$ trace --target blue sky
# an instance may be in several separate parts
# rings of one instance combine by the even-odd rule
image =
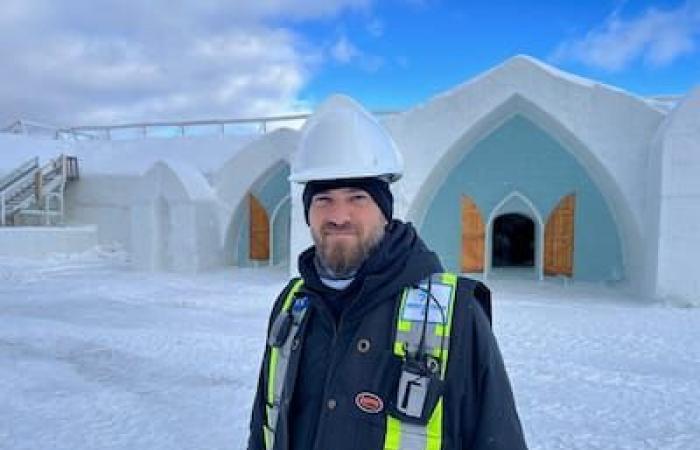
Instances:
[[[392,110],[408,108],[473,77],[517,54],[528,54],[564,70],[613,85],[641,95],[682,94],[700,83],[700,0],[645,1],[597,0],[582,2],[539,1],[357,0],[220,0],[173,2],[169,0],[72,0],[64,3],[52,0],[3,0],[3,13],[0,17],[0,54],[4,63],[0,78],[0,126],[19,118],[60,126],[267,116],[310,110],[329,93],[342,92],[352,95],[373,110]]]
[[[569,2],[545,1],[538,2],[504,1],[483,2],[447,1],[405,2],[390,0],[378,5],[369,13],[362,11],[349,12],[337,20],[299,27],[307,39],[318,42],[345,40],[354,50],[348,61],[331,61],[319,69],[312,81],[301,91],[304,97],[314,102],[334,91],[346,91],[377,109],[401,109],[423,101],[470,78],[516,54],[528,54],[570,72],[617,86],[641,95],[681,94],[700,83],[700,8],[684,1],[626,2],[605,1]],[[665,54],[651,58],[655,45],[664,47]],[[680,25],[678,20],[692,12],[696,17]],[[592,57],[596,52],[611,55],[608,59]],[[684,45],[684,38],[690,39],[691,45]]]

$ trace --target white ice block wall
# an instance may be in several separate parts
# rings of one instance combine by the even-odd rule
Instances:
[[[7,257],[15,257],[35,259],[42,258],[56,254],[80,253],[95,247],[98,243],[97,236],[97,227],[93,225],[71,227],[0,227],[0,256]]]
[[[700,252],[700,233],[697,226],[700,221],[700,87],[686,97],[678,107],[669,117],[655,151],[660,152],[656,159],[661,161],[661,165],[655,169],[660,172],[659,187],[655,189],[657,197],[651,203],[655,206],[650,215],[658,221],[658,236],[650,235],[649,239],[652,244],[657,242],[656,261],[656,281],[655,292],[657,296],[672,299],[681,299],[685,302],[700,305],[700,266],[697,262]]]

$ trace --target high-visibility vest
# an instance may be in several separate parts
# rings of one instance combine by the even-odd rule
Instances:
[[[393,351],[395,355],[404,358],[409,354],[416,352],[420,344],[421,337],[424,336],[425,353],[432,356],[437,363],[437,376],[443,381],[445,377],[448,361],[451,327],[458,276],[452,273],[441,273],[430,276],[430,287],[427,280],[420,283],[418,288],[405,288],[402,294],[401,304],[396,322],[396,334]],[[442,447],[443,413],[443,399],[440,398],[433,410],[426,425],[420,425],[399,420],[387,414],[384,450],[438,450]],[[440,306],[425,297],[431,293]],[[422,312],[429,320],[424,323],[419,319]]]
[[[281,345],[270,345],[267,386],[266,393],[266,424],[263,431],[266,449],[271,450],[274,445],[275,432],[278,420],[280,402],[292,349],[295,344],[296,335],[307,308],[297,309],[297,313],[291,312],[296,294],[303,284],[303,279],[298,279],[288,293],[276,320],[273,324],[273,330],[277,322],[286,315],[291,313],[291,326]]]
[[[437,273],[415,287],[408,287],[403,290],[401,296],[401,303],[396,320],[396,334],[393,347],[394,354],[403,359],[416,354],[422,341],[424,353],[436,362],[435,374],[440,380],[444,380],[447,368],[450,335],[458,275],[450,273]],[[298,341],[297,334],[307,308],[305,304],[300,308],[295,308],[295,298],[304,281],[298,279],[289,291],[275,322],[281,322],[280,317],[291,315],[291,324],[283,342],[270,346],[266,397],[267,409],[267,420],[264,428],[265,444],[267,450],[273,450],[275,430],[278,422],[279,406],[292,348]],[[411,423],[387,414],[384,446],[384,450],[438,450],[442,447],[443,399],[440,398],[431,413],[426,425]]]

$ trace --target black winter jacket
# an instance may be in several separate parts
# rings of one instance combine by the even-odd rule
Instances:
[[[303,292],[308,296],[311,305],[300,331],[301,344],[290,360],[275,439],[275,450],[371,450],[383,448],[386,418],[386,410],[377,415],[364,412],[355,405],[355,396],[361,392],[371,392],[379,395],[385,402],[395,397],[401,362],[393,353],[394,331],[399,298],[404,287],[412,285],[434,273],[443,271],[436,255],[427,249],[412,226],[395,220],[387,228],[387,235],[361,268],[352,284],[342,291],[332,290],[320,281],[313,262],[314,248],[310,248],[299,256],[299,269],[304,281]],[[511,389],[500,353],[485,313],[475,300],[475,294],[488,295],[488,290],[480,283],[464,278],[459,278],[443,401],[443,449],[490,449],[517,450],[526,448]],[[248,450],[264,450],[265,397],[269,348],[266,348],[252,413]],[[291,281],[274,303],[271,321],[275,318],[291,286]],[[359,352],[357,342],[362,339],[370,340],[370,351]]]

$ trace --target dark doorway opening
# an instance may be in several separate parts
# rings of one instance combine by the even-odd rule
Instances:
[[[528,217],[524,215],[516,213],[508,213],[500,216],[496,218],[493,224],[492,243],[492,267],[534,267],[535,255],[535,229],[534,222]]]

